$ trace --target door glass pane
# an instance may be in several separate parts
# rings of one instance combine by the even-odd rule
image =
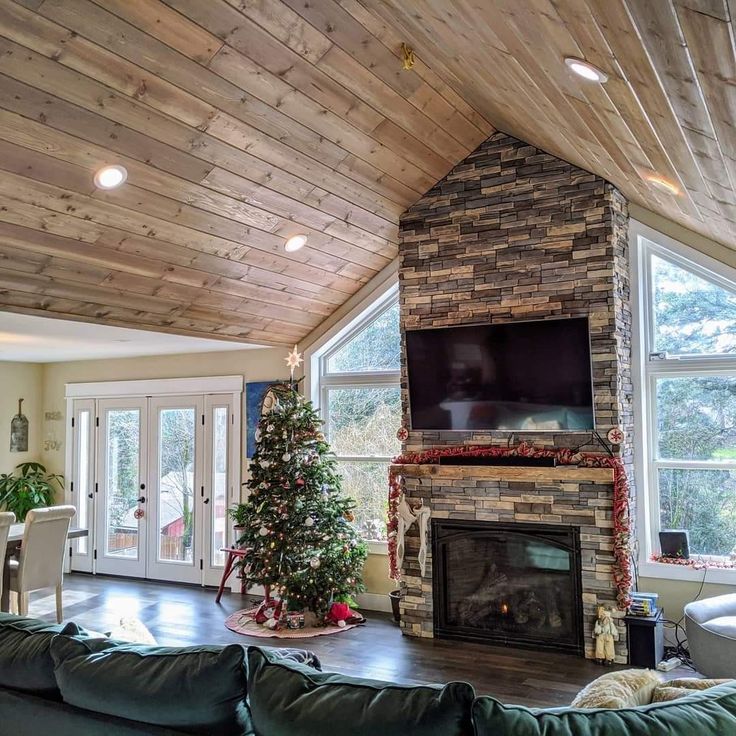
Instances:
[[[736,461],[736,376],[693,376],[657,379],[656,400],[658,435],[658,457],[664,459],[726,461]]]
[[[229,411],[228,407],[214,407],[213,412],[212,467],[213,476],[211,480],[212,496],[210,505],[212,530],[211,561],[212,565],[219,566],[224,566],[224,554],[220,551],[226,544],[226,517],[228,478],[228,419]]]
[[[399,320],[399,307],[398,302],[385,311],[363,329],[352,339],[327,359],[327,373],[344,372],[392,371],[400,369],[400,358],[401,354]]]
[[[138,545],[139,523],[134,514],[138,506],[140,438],[140,413],[138,409],[118,409],[107,412],[107,435],[106,440],[107,466],[106,555],[138,559]]]
[[[736,538],[736,471],[724,470],[667,468],[658,470],[658,481],[660,508],[660,529],[684,529],[689,531],[691,553],[709,555],[728,556],[733,549]]]
[[[340,461],[339,470],[342,480],[342,490],[345,495],[352,498],[357,503],[354,511],[356,528],[364,539],[371,540],[387,540],[386,522],[388,497],[387,490],[388,462],[360,462]]]
[[[90,414],[89,410],[79,411],[78,422],[78,447],[77,462],[78,474],[77,483],[78,487],[77,500],[77,516],[76,525],[82,528],[88,528],[88,495],[90,491],[90,448],[89,444]],[[88,537],[83,537],[78,540],[77,547],[78,554],[87,554],[88,548]]]
[[[376,387],[367,387],[330,389],[328,399],[328,417],[329,437],[334,453],[339,456],[371,456],[392,457],[400,452],[401,446],[396,436],[397,431],[401,425],[401,412],[400,389],[396,387]]]
[[[654,296],[654,336],[655,350],[678,354],[732,354],[736,352],[736,293],[666,260],[652,256],[652,273]]]
[[[159,443],[158,521],[159,525],[159,560],[163,562],[193,562],[195,415],[194,407],[165,409],[160,410]]]

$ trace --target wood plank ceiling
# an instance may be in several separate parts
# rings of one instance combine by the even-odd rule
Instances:
[[[497,127],[597,173],[617,184],[631,200],[736,248],[736,61],[733,24],[734,0],[113,0],[0,0],[0,309],[268,344],[289,344],[305,336],[396,255],[398,215]],[[586,84],[563,65],[564,56],[584,57],[610,75],[606,85]],[[130,177],[120,189],[105,191],[93,187],[93,172],[110,162],[125,165]],[[662,193],[646,179],[654,173],[679,185],[681,196]],[[401,41],[415,47],[418,61],[412,71],[401,70]],[[283,242],[296,232],[309,235],[307,247],[286,254]]]

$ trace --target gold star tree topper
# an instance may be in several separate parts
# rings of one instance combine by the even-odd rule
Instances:
[[[302,354],[298,352],[297,345],[295,345],[292,352],[284,359],[290,369],[292,380],[294,375],[294,370],[300,366],[303,361]]]

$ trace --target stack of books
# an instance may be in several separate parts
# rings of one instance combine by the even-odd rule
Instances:
[[[653,593],[635,592],[631,595],[632,601],[628,611],[629,615],[646,617],[655,616],[659,613],[658,602],[658,593]]]

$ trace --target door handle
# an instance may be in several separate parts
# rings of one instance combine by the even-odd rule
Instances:
[[[209,504],[210,500],[211,499],[207,498],[205,499],[204,499],[203,503],[205,504]]]
[[[137,502],[142,504],[146,502],[146,497],[144,496],[142,496],[137,499]]]
[[[87,494],[89,499],[93,499],[94,495],[95,494],[89,493]]]

